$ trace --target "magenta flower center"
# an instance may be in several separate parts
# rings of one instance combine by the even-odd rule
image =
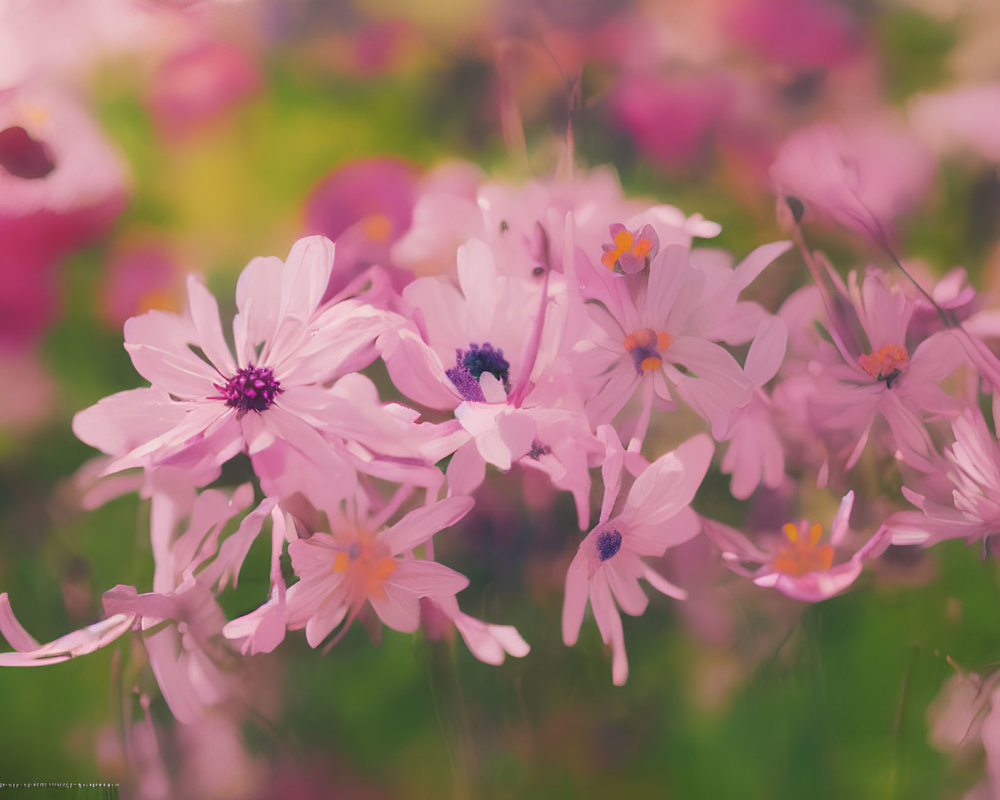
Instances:
[[[48,148],[44,142],[33,139],[23,127],[13,126],[0,131],[0,167],[13,176],[24,179],[39,179],[48,176],[55,168],[55,163],[52,159]]]
[[[617,529],[611,529],[600,532],[597,537],[596,542],[596,546],[599,558],[601,562],[607,561],[618,553],[621,547],[622,541],[622,535]]]
[[[281,393],[280,381],[276,380],[270,367],[256,367],[250,364],[246,367],[239,369],[236,374],[229,378],[224,385],[214,385],[222,393],[218,399],[223,399],[229,407],[237,408],[240,417],[250,411],[262,412],[272,405],[277,394]]]

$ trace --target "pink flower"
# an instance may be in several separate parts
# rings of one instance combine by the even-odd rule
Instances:
[[[881,415],[890,426],[896,447],[905,459],[916,465],[927,464],[933,448],[924,424],[924,413],[954,417],[960,405],[941,388],[941,381],[962,363],[962,351],[958,340],[950,330],[931,335],[915,345],[908,335],[914,304],[905,294],[888,286],[879,270],[868,270],[860,287],[856,273],[849,276],[849,297],[862,330],[861,352],[844,343],[838,335],[834,337],[835,347],[821,342],[817,365],[825,362],[816,386],[811,405],[820,426],[828,431],[849,433],[854,445],[846,459],[846,469],[852,468],[862,453],[876,418]]]
[[[951,423],[954,440],[944,451],[943,458],[935,459],[935,469],[926,476],[921,493],[904,486],[903,493],[920,511],[903,511],[893,515],[887,522],[894,544],[903,545],[921,544],[927,546],[946,539],[961,538],[969,543],[982,541],[985,552],[1000,523],[1000,446],[980,410],[970,408]]]
[[[435,430],[412,425],[416,413],[369,402],[375,393],[370,381],[351,373],[374,358],[374,338],[396,324],[394,316],[353,299],[321,307],[332,265],[332,243],[318,236],[297,241],[284,264],[276,258],[254,259],[241,274],[235,295],[239,312],[233,323],[236,358],[225,343],[215,299],[197,278],[188,279],[188,308],[184,315],[155,311],[129,320],[125,328],[126,347],[136,368],[153,386],[119,393],[76,415],[73,429],[82,440],[115,457],[107,471],[172,464],[196,471],[201,483],[212,480],[223,463],[240,451],[248,452],[265,491],[278,496],[303,490],[321,504],[350,494],[356,467],[365,457],[354,457],[352,447],[374,449],[383,455],[433,463],[436,453],[424,454],[421,449],[436,438]],[[323,387],[345,375],[331,390]]]
[[[246,53],[236,46],[218,41],[204,40],[170,55],[159,67],[154,77],[147,102],[159,131],[168,138],[178,138],[189,134],[205,123],[219,118],[260,89],[261,79],[257,68]]]
[[[305,628],[308,643],[315,648],[340,625],[335,642],[361,612],[370,607],[386,626],[404,632],[415,632],[421,622],[421,600],[432,600],[458,627],[476,656],[495,664],[502,660],[502,651],[524,656],[528,648],[514,630],[506,626],[488,626],[460,613],[453,596],[469,585],[466,577],[432,560],[413,558],[413,549],[427,545],[435,534],[459,521],[474,506],[470,497],[453,497],[412,511],[389,528],[380,528],[377,518],[342,518],[333,522],[331,534],[315,533],[304,539],[296,539],[289,546],[293,569],[300,580],[287,591],[286,621],[289,629]]]
[[[638,582],[641,577],[664,594],[684,600],[685,592],[672,584],[643,562],[642,557],[659,557],[670,547],[680,544],[697,534],[701,524],[688,506],[708,469],[714,444],[702,433],[650,464],[638,474],[619,513],[610,516],[611,507],[619,493],[621,468],[628,461],[635,461],[615,440],[609,444],[609,456],[604,469],[605,499],[600,522],[582,542],[567,572],[562,619],[563,640],[569,647],[576,643],[588,599],[604,642],[613,648],[613,684],[622,686],[628,678],[628,666],[619,609],[635,617],[644,613],[648,600]]]
[[[861,573],[864,561],[881,554],[889,544],[886,528],[882,528],[845,561],[835,564],[837,553],[847,538],[854,495],[853,490],[844,496],[832,523],[828,541],[823,542],[821,525],[802,521],[797,524],[787,522],[782,529],[783,539],[766,550],[759,549],[738,531],[714,521],[705,521],[705,532],[723,549],[723,556],[733,570],[752,579],[757,585],[775,589],[789,597],[808,602],[819,602],[842,592],[854,582]]]
[[[752,339],[765,312],[755,304],[738,301],[739,293],[775,258],[790,246],[782,241],[757,249],[734,269],[674,244],[653,259],[648,270],[630,275],[615,275],[603,267],[589,267],[598,274],[600,285],[595,284],[589,294],[602,304],[592,306],[592,317],[602,330],[593,341],[580,344],[575,351],[577,370],[592,382],[586,411],[594,425],[610,422],[642,386],[643,409],[636,436],[644,436],[654,395],[669,407],[673,403],[671,388],[712,427],[713,437],[721,439],[727,434],[734,411],[748,404],[754,389],[737,362],[717,341],[740,343]]]
[[[777,190],[783,196],[796,198],[804,204],[806,209],[870,237],[876,243],[887,245],[894,217],[909,208],[928,186],[933,170],[933,164],[929,156],[908,133],[886,123],[866,123],[845,131],[831,124],[815,124],[794,132],[781,145],[770,173]]]

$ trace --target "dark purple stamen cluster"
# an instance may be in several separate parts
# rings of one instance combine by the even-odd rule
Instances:
[[[48,176],[55,168],[55,163],[52,159],[48,148],[44,142],[33,139],[21,125],[0,130],[0,167],[13,176],[24,179],[39,179]]]
[[[223,399],[228,406],[238,409],[238,415],[242,416],[250,411],[262,412],[272,405],[277,394],[282,391],[279,381],[275,379],[271,367],[255,367],[251,363],[247,367],[239,369],[236,374],[228,379],[224,385],[214,385],[221,393],[218,399]]]
[[[456,387],[463,398],[469,401],[485,402],[485,398],[478,381],[484,372],[488,372],[501,381],[506,392],[510,392],[509,373],[509,362],[504,358],[502,349],[496,349],[488,342],[481,345],[472,342],[467,350],[456,349],[456,366],[445,371],[446,375]]]
[[[610,529],[601,532],[597,537],[596,544],[599,558],[601,562],[607,561],[619,552],[622,542],[622,535],[617,529]]]

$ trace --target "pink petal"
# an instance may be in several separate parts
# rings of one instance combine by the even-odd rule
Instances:
[[[429,506],[425,506],[410,512],[392,527],[378,534],[378,539],[387,543],[393,555],[399,555],[423,544],[437,533],[453,525],[465,516],[475,504],[471,497],[457,497],[453,496]]]

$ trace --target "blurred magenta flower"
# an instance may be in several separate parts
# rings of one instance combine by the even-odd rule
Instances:
[[[155,71],[146,100],[158,130],[168,140],[188,136],[207,124],[219,119],[260,90],[262,78],[256,65],[244,50],[230,43],[209,39],[204,39],[168,55]]]

